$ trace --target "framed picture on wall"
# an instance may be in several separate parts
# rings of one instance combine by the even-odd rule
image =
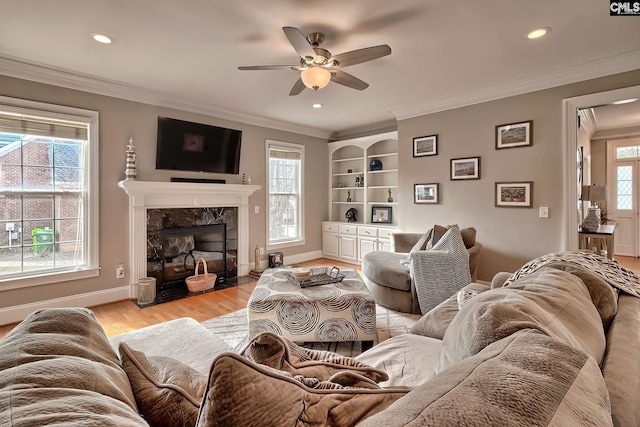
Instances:
[[[480,157],[471,157],[465,158],[451,159],[450,170],[451,175],[450,176],[450,180],[467,180],[480,179]]]
[[[392,207],[372,206],[372,216],[371,223],[392,223]]]
[[[414,204],[439,204],[439,183],[431,183],[429,184],[414,184]]]
[[[532,191],[533,181],[522,181],[518,182],[495,182],[495,207],[523,207],[530,208],[532,205]]]
[[[413,138],[413,157],[429,156],[433,155],[437,155],[437,139],[438,135],[436,133],[435,135],[425,136]]]
[[[532,131],[533,121],[529,120],[521,123],[508,124],[496,126],[496,149],[512,148],[532,145]]]

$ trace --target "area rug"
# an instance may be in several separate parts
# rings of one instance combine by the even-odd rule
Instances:
[[[203,326],[220,338],[237,351],[241,350],[247,342],[248,334],[248,325],[246,309],[242,309],[237,311],[201,322]],[[408,333],[410,329],[421,316],[398,312],[376,305],[376,334],[377,338],[375,344],[397,335]],[[309,342],[300,344],[308,348],[335,352],[347,356],[355,356],[362,352],[361,342],[343,342],[315,343]]]

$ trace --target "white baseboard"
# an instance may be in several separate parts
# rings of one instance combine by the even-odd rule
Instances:
[[[0,309],[0,325],[10,324],[22,321],[27,315],[37,310],[47,308],[78,307],[89,307],[124,300],[130,298],[129,290],[129,286],[122,286],[122,287],[59,298],[42,301],[26,304],[3,308]]]
[[[283,260],[285,265],[292,265],[298,263],[309,261],[321,258],[323,258],[322,251],[320,250],[304,253],[292,255],[285,255]],[[260,261],[260,268],[264,269],[268,268],[268,260]]]

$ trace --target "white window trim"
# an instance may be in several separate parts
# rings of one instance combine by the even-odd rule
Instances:
[[[305,146],[301,144],[291,143],[267,139],[265,144],[266,178],[266,195],[267,199],[266,203],[267,209],[265,209],[266,223],[266,250],[282,249],[290,247],[301,246],[306,244],[305,229],[305,202],[304,198],[305,178]],[[288,241],[280,243],[271,243],[269,240],[270,221],[269,202],[270,193],[269,188],[269,173],[270,159],[269,152],[271,148],[282,148],[288,150],[299,151],[301,155],[300,192],[299,209],[300,235],[298,239]]]
[[[87,266],[71,271],[67,270],[61,271],[39,272],[33,275],[24,276],[17,278],[0,279],[0,291],[38,286],[99,276],[99,179],[99,147],[98,143],[99,127],[99,113],[95,111],[26,100],[8,97],[0,96],[0,103],[4,110],[30,115],[34,115],[34,110],[40,111],[48,117],[64,120],[81,121],[90,125],[88,144],[85,152],[88,157],[87,168],[84,172],[85,186],[88,190],[87,209],[85,230],[84,249],[86,254]]]

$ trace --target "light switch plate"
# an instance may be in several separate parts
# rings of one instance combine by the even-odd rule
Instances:
[[[540,207],[539,210],[539,217],[542,218],[548,218],[549,216],[549,208],[547,207]]]

